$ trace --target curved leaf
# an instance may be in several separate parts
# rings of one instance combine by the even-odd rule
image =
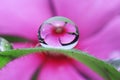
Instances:
[[[70,50],[56,49],[48,48],[44,48],[40,47],[42,48],[30,48],[22,49],[12,50],[1,52],[0,53],[0,61],[1,61],[3,62],[0,62],[0,68],[1,68],[11,60],[15,58],[17,58],[24,55],[30,54],[34,52],[41,52],[45,51],[43,52],[47,51],[52,52],[54,55],[54,53],[63,54],[73,58],[85,64],[95,71],[103,77],[106,79],[104,80],[120,80],[120,73],[112,66],[108,64],[103,61],[91,56],[86,53],[76,50]],[[5,60],[3,61],[1,60]]]
[[[9,41],[10,42],[30,42],[32,41],[28,39],[23,37],[10,35],[0,35],[0,37],[2,37]]]

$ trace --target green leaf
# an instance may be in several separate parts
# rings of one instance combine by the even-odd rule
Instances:
[[[45,51],[43,52],[47,51],[52,52],[54,55],[54,53],[63,54],[73,58],[85,64],[95,71],[99,74],[104,78],[106,79],[104,80],[120,80],[120,73],[112,66],[108,64],[103,61],[91,56],[86,53],[76,50],[64,50],[58,49],[42,48],[29,48],[25,49],[22,49],[12,50],[1,52],[0,53],[1,60],[2,58],[3,57],[7,59],[5,60],[3,59],[5,61],[0,62],[0,68],[2,68],[6,63],[15,58],[21,57],[21,56],[33,53],[34,52],[41,52]]]
[[[12,58],[8,57],[0,56],[0,68],[4,67],[6,64],[12,60]]]
[[[28,39],[23,37],[18,36],[6,35],[0,35],[0,37],[2,37],[9,41],[10,42],[30,42],[32,41]]]

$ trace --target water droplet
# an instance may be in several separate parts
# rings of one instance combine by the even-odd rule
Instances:
[[[120,58],[113,58],[115,59],[111,59],[106,62],[110,64],[113,66],[119,71],[120,71]]]
[[[49,48],[53,48],[66,49],[70,49],[76,46],[77,42],[78,44],[79,34],[78,29],[76,25],[72,21],[67,18],[63,17],[53,17],[49,19],[44,22],[40,27],[38,31],[38,35],[39,41],[41,45],[41,46]]]
[[[108,57],[106,61],[106,62],[110,64],[115,68],[116,68],[116,70],[120,71],[120,51],[119,50],[115,50],[111,52]]]
[[[6,40],[4,38],[0,37],[0,51],[4,51],[11,50],[12,49],[12,45]]]

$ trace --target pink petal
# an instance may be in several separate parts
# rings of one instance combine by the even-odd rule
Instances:
[[[38,80],[87,80],[85,79],[78,73],[77,72],[71,64],[65,59],[57,60],[49,59],[45,65],[43,67],[38,78]]]
[[[45,39],[47,35],[52,33],[52,28],[54,27],[49,24],[45,24],[43,25],[42,26],[40,29],[41,34],[40,32],[42,38],[44,39],[44,37]]]
[[[67,23],[65,27],[68,33],[69,32],[76,32],[76,26],[72,24],[68,23]]]
[[[62,44],[63,42],[63,44],[72,42],[75,38],[75,35],[67,34],[62,35],[64,36],[60,36],[60,40]]]
[[[66,22],[60,21],[54,21],[50,23],[52,23],[52,25],[56,26],[54,27],[59,27],[59,26],[63,27],[65,23]]]
[[[36,54],[30,54],[32,55],[28,55],[17,59],[9,63],[1,70],[0,71],[0,80],[30,80],[35,71],[42,62],[42,57],[41,59],[40,55]]]
[[[45,42],[49,45],[54,47],[58,47],[61,46],[59,41],[58,37],[55,36],[51,34],[50,34],[45,38]]]
[[[94,71],[88,67],[84,64],[74,60],[72,63],[78,70],[79,71],[82,73],[86,75],[90,78],[92,78],[89,80],[104,80],[101,76],[96,73],[94,72],[96,71]]]
[[[37,45],[29,42],[20,42],[18,43],[13,43],[12,45],[14,49],[27,48],[32,48],[36,46]]]
[[[37,31],[41,23],[48,18],[52,16],[49,4],[47,0],[18,0],[20,1],[13,0],[1,0],[0,3],[0,34],[8,34],[26,37],[34,40],[37,40]]]
[[[81,49],[88,52],[97,57],[102,58],[104,59],[109,57],[109,55],[115,52],[120,52],[120,16],[116,16],[115,18],[114,16],[114,19],[110,21],[110,23],[106,25],[106,28],[105,28],[98,34],[88,39],[89,40],[82,41],[78,44],[77,48]]]
[[[107,0],[73,0],[69,1],[59,0],[54,0],[53,2],[55,3],[55,7],[56,11],[58,14],[59,15],[67,17],[74,21],[79,27],[79,30],[81,35],[81,39],[84,39],[89,37],[96,33],[97,33],[105,26],[102,26],[108,23],[106,22],[109,22],[115,15],[119,14],[120,10],[120,0],[111,0],[113,1]]]

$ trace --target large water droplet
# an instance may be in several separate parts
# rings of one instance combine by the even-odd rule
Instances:
[[[4,38],[0,37],[0,51],[4,51],[11,50],[12,49],[12,45],[6,40]]]
[[[53,17],[45,21],[40,27],[38,31],[38,35],[39,41],[41,45],[41,46],[49,48],[53,48],[66,49],[70,49],[76,46],[77,42],[78,44],[79,34],[78,29],[76,25],[72,21],[67,18],[63,17],[59,17],[59,16],[57,17]]]

